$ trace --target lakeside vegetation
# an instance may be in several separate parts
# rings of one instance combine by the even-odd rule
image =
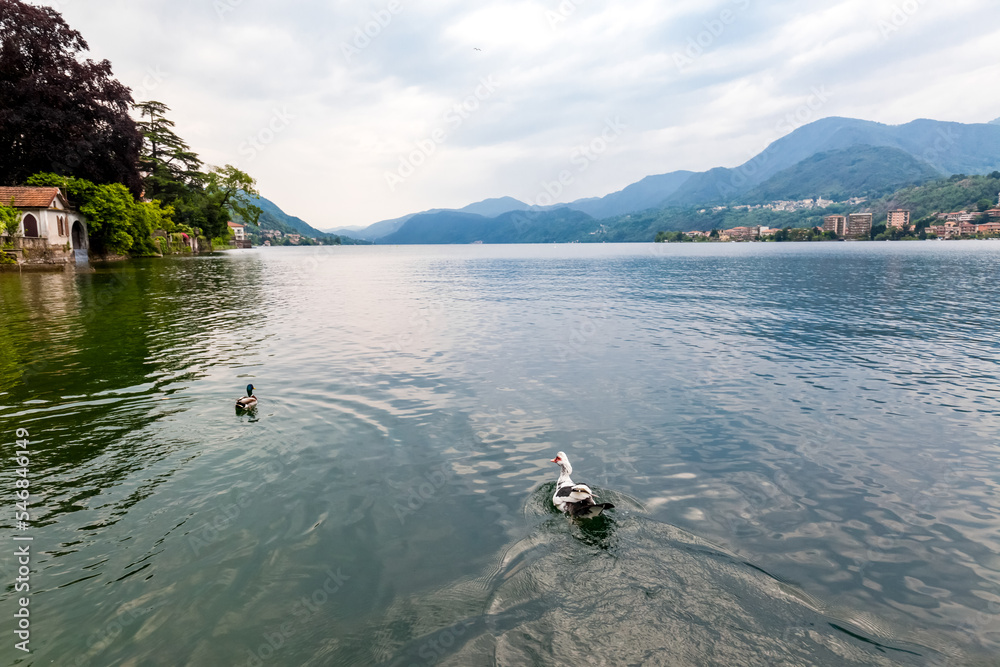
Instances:
[[[87,219],[91,249],[96,255],[158,255],[162,249],[153,238],[157,229],[170,236],[202,237],[202,246],[229,247],[228,221],[235,219],[256,230],[263,214],[254,177],[232,165],[208,167],[174,129],[167,104],[154,100],[135,102],[129,89],[114,78],[110,62],[81,58],[89,48],[81,33],[71,28],[56,10],[11,0],[0,11],[0,141],[0,185],[56,186]],[[20,217],[17,211],[0,203],[0,232],[12,236]],[[294,229],[274,218],[272,225],[292,233]],[[340,242],[333,236],[325,241]]]

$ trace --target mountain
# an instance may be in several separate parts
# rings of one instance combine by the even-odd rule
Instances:
[[[388,235],[396,231],[412,218],[423,213],[416,213],[407,215],[399,218],[381,221],[368,226],[350,231],[345,228],[330,230],[330,233],[340,234],[345,233],[349,233],[359,239],[374,240]],[[438,211],[439,209],[422,212],[425,213],[430,213]]]
[[[577,200],[566,205],[572,209],[582,211],[595,218],[607,218],[631,212],[659,207],[675,192],[690,179],[694,172],[686,171],[676,171],[667,174],[650,176],[619,191],[600,198],[591,198]]]
[[[502,197],[498,198],[489,199],[469,205],[459,210],[460,212],[477,214],[488,218],[498,216],[511,211],[525,211],[534,208],[527,204],[511,197]]]
[[[887,147],[858,146],[851,148],[818,153],[775,175],[740,198],[741,203],[757,204],[780,200],[798,200],[820,197],[841,202],[854,197],[879,197],[904,187],[941,178],[944,174],[900,149]]]
[[[288,214],[270,200],[260,196],[258,201],[253,202],[263,210],[259,222],[261,229],[272,229],[288,233],[297,233],[307,237],[324,237],[330,235],[311,226],[300,218]]]
[[[665,224],[676,226],[724,221],[729,212],[695,223],[690,212],[718,204],[760,203],[781,199],[878,197],[904,186],[922,183],[946,174],[983,174],[1000,169],[1000,119],[992,123],[964,124],[921,119],[899,126],[831,116],[800,127],[767,146],[760,154],[736,168],[718,167],[701,173],[679,171],[648,177],[606,197],[583,199],[546,208],[533,207],[510,197],[490,199],[456,210],[435,209],[377,223],[350,235],[385,243],[407,243],[532,242],[536,239],[570,240],[631,240],[642,236],[644,227]],[[521,223],[511,228],[513,213],[519,212]],[[606,236],[610,224],[618,225],[616,235]],[[560,231],[561,236],[542,229],[547,224]],[[608,225],[596,224],[596,220],[608,220]],[[573,217],[568,210],[582,215]]]
[[[766,208],[751,209],[730,207],[722,209],[664,208],[597,220],[582,212],[565,207],[550,210],[512,211],[493,218],[456,211],[443,211],[415,216],[394,234],[379,240],[379,244],[458,243],[540,243],[563,242],[649,242],[660,231],[675,231],[721,229],[738,226],[809,227],[822,224],[823,215],[873,211],[876,220],[884,220],[887,210],[900,207],[913,210],[914,220],[939,211],[974,210],[985,200],[992,203],[1000,189],[1000,170],[987,176],[951,176],[896,190],[879,198],[854,206],[840,204],[824,209],[778,211]],[[853,151],[837,151],[803,161],[796,169],[818,176],[831,167],[831,177],[860,187],[864,186],[864,168],[854,173],[849,169],[852,162],[858,167],[884,158],[905,166],[900,173],[907,177],[929,174],[928,167],[897,149],[858,147],[861,157],[852,157]],[[777,188],[787,174],[783,171],[768,181],[767,186]],[[899,178],[899,174],[889,173],[886,177]],[[840,163],[848,167],[838,169]]]
[[[994,125],[1000,125],[1000,118],[998,118],[989,122],[989,124]]]
[[[547,243],[582,240],[601,227],[594,219],[585,213],[564,207],[550,210],[510,211],[492,218],[462,211],[443,211],[421,214],[412,217],[396,232],[378,240],[378,244],[464,244],[480,242],[485,243]]]
[[[904,151],[944,174],[965,173],[986,173],[1000,168],[1000,126],[987,124],[965,124],[927,120],[917,120],[903,125],[893,126],[867,121],[836,117],[830,117],[805,125],[771,144],[754,158],[734,169],[718,168],[693,176],[666,201],[667,205],[690,206],[732,202],[781,171],[790,168],[817,153],[846,149],[858,146],[886,146]]]
[[[342,244],[357,244],[357,239],[343,235],[334,235],[314,228],[300,218],[288,214],[264,196],[253,202],[263,210],[258,222],[260,229],[267,229],[280,231],[284,234],[295,233],[309,238],[330,239],[335,236],[340,236]]]
[[[394,233],[414,217],[422,215],[429,215],[444,212],[455,212],[468,213],[490,218],[512,211],[521,210],[529,210],[534,208],[512,197],[501,197],[488,199],[468,205],[460,209],[433,209],[388,220],[377,222],[362,228],[346,228],[331,230],[333,234],[348,233],[357,238],[369,240],[381,239]]]
[[[825,215],[859,212],[872,212],[877,225],[884,224],[887,211],[899,208],[910,210],[914,221],[936,213],[963,210],[974,211],[994,203],[1000,188],[1000,169],[988,175],[967,176],[955,175],[900,189],[881,197],[853,206],[839,204],[823,209],[807,209],[792,211],[778,211],[761,207],[750,210],[732,207],[715,209],[671,208],[626,215],[618,218],[600,221],[603,232],[600,238],[609,242],[651,241],[658,231],[675,231],[725,229],[738,226],[809,227],[821,225]]]

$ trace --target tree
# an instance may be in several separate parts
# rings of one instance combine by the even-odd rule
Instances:
[[[234,216],[249,224],[257,225],[263,210],[252,202],[260,197],[255,187],[257,182],[246,173],[231,165],[226,165],[220,168],[215,168],[207,175],[205,191],[210,201],[207,223],[203,230],[211,238],[218,238],[226,229],[227,216]]]
[[[24,4],[17,0],[0,0],[0,182],[16,184],[36,172],[47,171],[84,178],[100,183],[123,183],[136,195],[140,192],[138,161],[141,137],[128,111],[132,101],[129,89],[112,77],[111,64],[107,61],[77,60],[77,54],[89,48],[80,33],[70,28],[55,9]]]
[[[13,207],[13,198],[9,207],[0,201],[0,235],[14,236],[19,227],[21,218],[19,210]]]
[[[140,119],[137,124],[143,138],[140,164],[144,177],[145,196],[151,199],[155,198],[167,200],[181,195],[185,186],[199,186],[205,181],[201,170],[203,162],[173,130],[175,123],[165,117],[170,107],[158,101],[146,101],[135,104],[134,108],[140,112]]]
[[[992,208],[993,202],[991,199],[984,198],[977,201],[977,207],[979,212],[984,212]]]
[[[134,254],[148,254],[155,251],[152,241],[152,234],[155,229],[173,226],[170,219],[174,211],[169,207],[163,208],[159,202],[137,202],[122,184],[96,184],[85,179],[66,177],[53,173],[40,173],[27,178],[27,184],[34,186],[60,187],[86,218],[92,247],[97,253]]]

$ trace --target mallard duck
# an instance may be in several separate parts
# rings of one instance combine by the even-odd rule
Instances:
[[[556,491],[553,497],[553,503],[559,509],[577,518],[593,518],[601,515],[605,509],[615,508],[612,503],[595,503],[595,497],[590,487],[585,484],[577,484],[571,479],[572,467],[565,453],[561,451],[551,461],[560,466],[561,472],[556,484]]]
[[[236,399],[236,408],[240,410],[248,410],[256,406],[259,400],[253,395],[254,387],[252,384],[248,384],[246,389],[247,393],[247,396]]]

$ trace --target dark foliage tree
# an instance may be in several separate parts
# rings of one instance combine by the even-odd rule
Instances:
[[[37,172],[50,172],[87,179],[97,183],[121,183],[137,196],[141,192],[139,154],[143,138],[129,114],[132,99],[129,89],[113,78],[109,61],[78,60],[77,55],[89,48],[81,34],[70,28],[58,12],[50,8],[32,6],[16,0],[0,0],[0,183],[17,184]]]

